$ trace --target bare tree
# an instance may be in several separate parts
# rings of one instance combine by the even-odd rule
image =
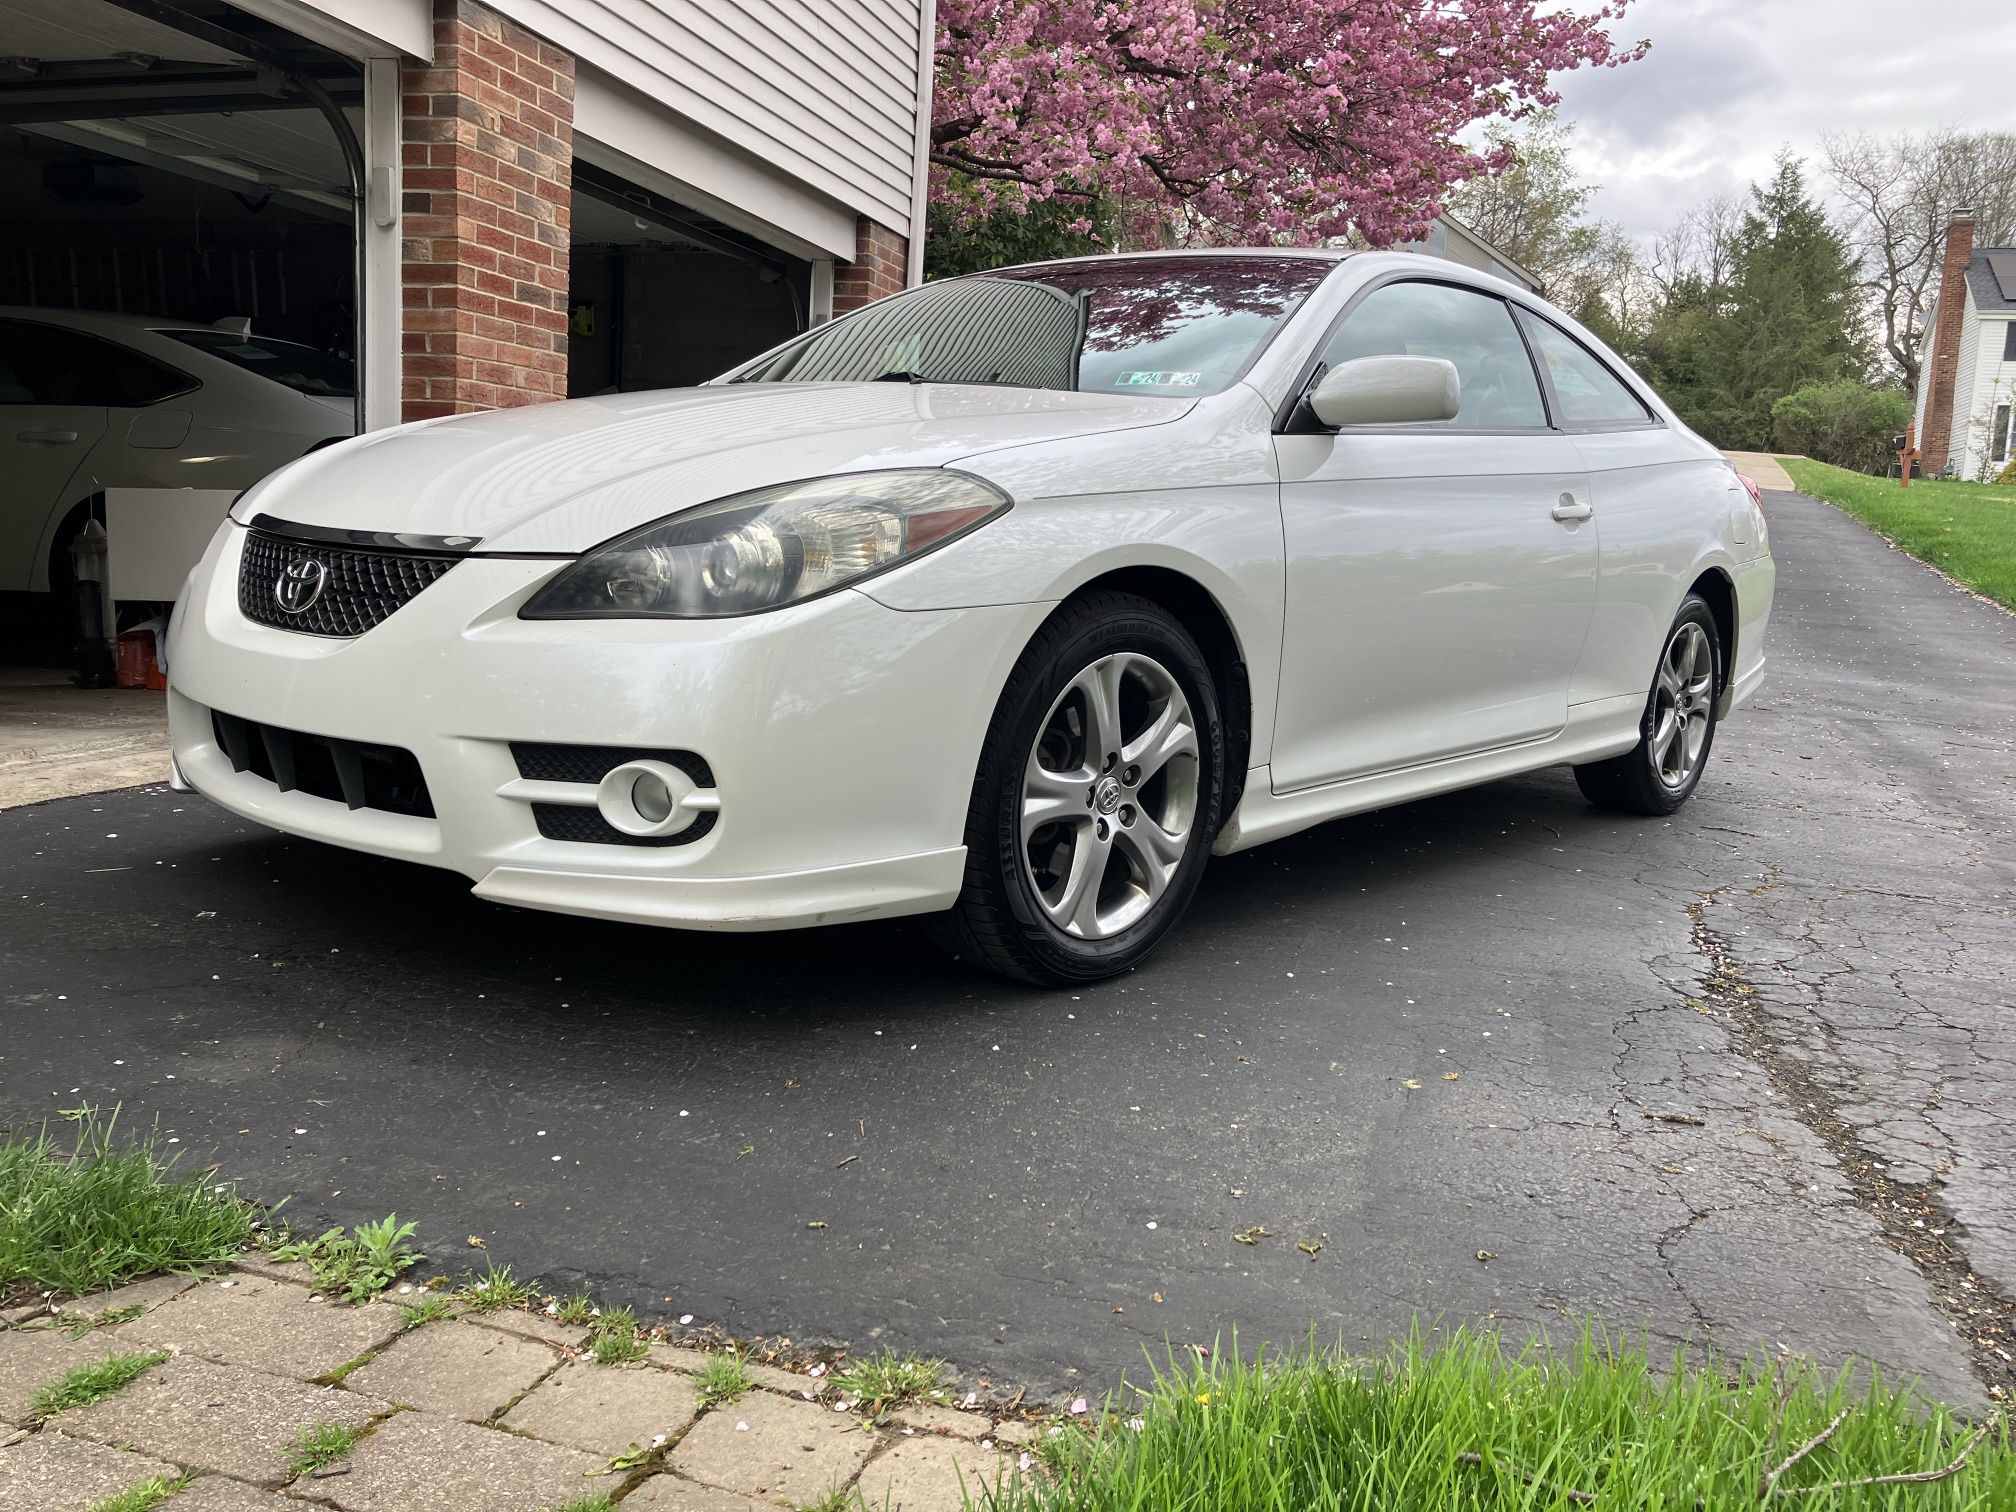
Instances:
[[[1666,232],[1655,240],[1647,273],[1669,303],[1684,284],[1691,284],[1710,295],[1725,284],[1733,270],[1737,234],[1744,221],[1745,205],[1735,196],[1719,194],[1683,212]]]
[[[1874,138],[1862,133],[1831,134],[1823,140],[1829,170],[1848,211],[1846,229],[1859,258],[1876,334],[1905,387],[1915,391],[1920,373],[1925,325],[1935,293],[1947,225],[1955,209],[1971,209],[1977,217],[1976,245],[1986,246],[2016,243],[2016,134],[1947,131]]]

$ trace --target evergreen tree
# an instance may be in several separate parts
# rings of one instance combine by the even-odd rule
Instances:
[[[1866,378],[1872,356],[1861,325],[1856,263],[1847,241],[1807,191],[1802,163],[1787,152],[1769,181],[1752,187],[1749,208],[1734,225],[1667,239],[1677,251],[1667,273],[1659,277],[1661,295],[1642,325],[1626,333],[1622,346],[1688,423],[1718,445],[1733,449],[1766,449],[1773,445],[1772,407],[1780,398],[1807,385]]]
[[[1712,437],[1725,447],[1759,449],[1772,445],[1772,404],[1805,385],[1866,377],[1870,356],[1859,326],[1858,281],[1855,257],[1822,208],[1807,193],[1802,164],[1788,153],[1780,156],[1774,178],[1752,190],[1753,206],[1737,230],[1729,288],[1706,339],[1716,391]]]

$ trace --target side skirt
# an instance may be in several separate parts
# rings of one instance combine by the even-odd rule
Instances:
[[[1544,739],[1361,777],[1285,794],[1271,792],[1269,768],[1261,767],[1249,771],[1245,796],[1213,845],[1213,854],[1232,854],[1342,817],[1492,781],[1549,766],[1592,761],[1627,751],[1638,741],[1644,697],[1627,695],[1571,706],[1563,729]]]

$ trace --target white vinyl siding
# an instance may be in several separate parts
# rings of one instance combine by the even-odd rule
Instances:
[[[2016,393],[2016,363],[2005,359],[2007,332],[2015,315],[1980,315],[1970,323],[1974,341],[1963,343],[1958,387],[1964,391],[1956,396],[1956,432],[1954,446],[1959,477],[1965,480],[1992,479],[2002,464],[1993,462],[1993,422],[1998,406],[2010,405]]]
[[[922,0],[490,0],[495,9],[692,122],[831,199],[901,234],[909,236],[915,180]]]

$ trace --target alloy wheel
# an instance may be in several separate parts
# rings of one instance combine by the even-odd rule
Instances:
[[[1110,938],[1142,920],[1167,891],[1187,851],[1197,818],[1200,762],[1198,730],[1189,700],[1170,671],[1148,655],[1121,651],[1087,665],[1060,693],[1039,725],[1023,774],[1018,811],[1020,859],[1038,902],[1053,924],[1065,933],[1088,941]]]
[[[1714,695],[1714,652],[1705,629],[1694,620],[1683,620],[1675,629],[1663,653],[1654,690],[1647,750],[1658,779],[1669,789],[1682,789],[1694,779],[1706,749]]]

